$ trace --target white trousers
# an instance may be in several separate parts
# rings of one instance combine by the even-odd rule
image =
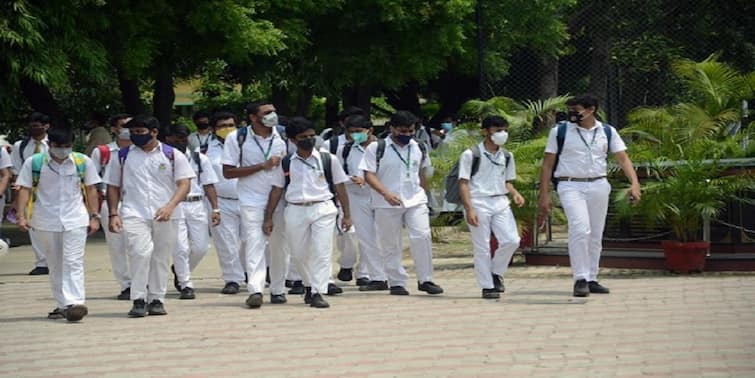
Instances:
[[[148,304],[157,299],[164,304],[171,256],[177,245],[178,220],[173,220],[161,222],[133,217],[122,218],[130,271],[132,275],[131,291],[131,300],[144,299]]]
[[[194,287],[191,281],[191,273],[208,252],[209,248],[209,221],[206,207],[202,201],[196,201],[194,202],[183,202],[179,205],[183,208],[184,215],[183,219],[178,220],[178,236],[177,247],[173,253],[174,268],[181,288],[188,287]]]
[[[29,235],[31,244],[35,257],[35,267],[48,267],[48,264],[46,260],[46,255],[42,248],[38,246],[39,243],[36,238],[34,230],[31,229],[28,231]]]
[[[285,294],[285,284],[286,276],[289,270],[290,262],[290,249],[286,238],[285,227],[285,221],[284,210],[275,210],[273,221],[274,225],[273,231],[268,240],[268,246],[270,253],[269,265],[270,269],[270,293],[273,295]]]
[[[288,204],[285,209],[285,230],[291,252],[291,259],[302,279],[304,285],[312,287],[312,293],[326,294],[331,272],[331,266],[333,246],[333,236],[337,213],[336,207],[332,201],[326,201],[310,206],[298,206],[294,204]]]
[[[349,191],[349,200],[352,219],[359,246],[359,270],[357,274],[358,278],[364,277],[377,281],[386,281],[386,276],[385,271],[380,252],[377,229],[375,225],[375,211],[372,207],[369,193],[365,195],[354,194]]]
[[[597,280],[600,256],[602,249],[602,239],[610,196],[611,186],[605,178],[594,182],[560,182],[558,186],[558,194],[568,220],[568,249],[574,280],[585,279],[589,281]]]
[[[408,229],[411,255],[414,261],[417,278],[419,282],[432,281],[432,274],[433,270],[432,261],[431,232],[429,224],[429,211],[425,203],[407,208],[400,207],[394,208],[375,208],[375,219],[378,233],[382,238],[380,242],[381,248],[381,255],[390,286],[401,286],[406,287],[408,279],[407,273],[402,264],[403,251],[402,242],[402,225]]]
[[[244,264],[248,277],[247,289],[250,294],[263,292],[265,285],[266,272],[267,266],[265,256],[266,243],[267,241],[262,229],[264,218],[264,209],[247,206],[241,206],[241,223],[246,232],[245,249],[245,257]]]
[[[49,279],[53,296],[57,303],[57,308],[63,308],[70,305],[85,303],[85,289],[84,258],[87,235],[87,227],[82,227],[60,232],[35,230],[35,236],[39,247],[45,254],[49,269]]]
[[[357,265],[359,255],[358,242],[358,236],[356,232],[356,226],[350,228],[348,231],[344,232],[340,229],[338,222],[343,216],[342,208],[338,207],[338,211],[336,227],[336,246],[339,252],[338,264],[342,268],[350,269],[357,268],[356,277],[367,277],[368,273],[360,258],[359,260],[359,264]],[[352,210],[352,222],[353,220],[353,208]],[[352,199],[350,195],[348,199]]]
[[[101,226],[104,231],[109,253],[112,271],[115,278],[119,285],[122,291],[131,286],[131,277],[128,264],[125,239],[122,233],[113,233],[109,231],[109,210],[107,205],[103,204],[101,211]]]
[[[241,225],[239,201],[235,199],[218,198],[218,206],[220,210],[221,218],[220,224],[212,228],[212,236],[223,278],[226,283],[233,282],[240,284],[244,282],[244,270],[240,254],[242,247],[242,242],[245,238],[246,231]]]
[[[469,226],[473,247],[473,258],[476,276],[481,289],[490,289],[494,288],[492,274],[504,276],[513,255],[519,245],[520,239],[515,219],[512,212],[509,199],[505,196],[497,196],[495,197],[472,198],[472,206],[477,214],[479,226],[475,227]],[[498,247],[493,258],[491,260],[490,245],[491,230],[498,241]]]

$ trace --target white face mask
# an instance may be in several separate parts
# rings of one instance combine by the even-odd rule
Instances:
[[[125,140],[130,140],[130,131],[129,129],[124,127],[119,132],[118,139]]]
[[[508,133],[505,131],[499,131],[491,135],[491,138],[492,142],[499,146],[503,145],[507,142],[508,138]]]
[[[62,160],[67,158],[72,152],[72,147],[50,147],[49,149],[50,155],[57,159]]]
[[[264,126],[271,128],[277,126],[278,122],[278,117],[276,113],[277,112],[271,112],[261,118],[261,121]]]

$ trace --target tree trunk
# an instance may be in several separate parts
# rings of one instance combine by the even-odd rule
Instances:
[[[313,91],[311,88],[301,88],[298,92],[297,102],[296,107],[296,115],[307,117],[309,113],[312,101]]]
[[[404,110],[409,111],[418,116],[421,116],[421,109],[419,101],[419,83],[415,81],[411,81],[396,91],[385,91],[386,96],[386,100],[395,110]]]
[[[60,108],[48,87],[38,83],[28,78],[23,77],[20,83],[22,92],[33,110],[46,114],[51,118],[51,126],[70,126],[64,116]]]
[[[608,36],[599,31],[599,26],[591,33],[591,39],[593,48],[591,57],[590,78],[589,92],[597,98],[600,106],[605,106],[608,95],[609,57],[609,46]]]
[[[558,86],[559,62],[557,58],[548,56],[540,57],[540,69],[539,92],[539,98],[544,100],[558,95]]]
[[[140,93],[137,81],[126,77],[119,69],[118,74],[119,86],[121,93],[121,98],[125,112],[133,115],[145,113],[145,108],[140,97]]]
[[[168,66],[162,66],[157,69],[155,79],[153,101],[153,115],[160,121],[161,127],[161,133],[168,130],[169,127],[172,120],[172,112],[175,96],[173,85],[172,69]]]
[[[336,97],[331,96],[327,97],[325,107],[325,127],[331,127],[338,122],[339,104],[340,100]]]

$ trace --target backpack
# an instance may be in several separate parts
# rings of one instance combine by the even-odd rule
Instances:
[[[239,150],[239,166],[242,166],[243,152],[243,144],[244,144],[248,134],[248,131],[247,126],[241,128],[237,129],[237,139]]]
[[[125,162],[130,150],[130,146],[118,149],[118,156],[121,167],[120,168],[120,179],[121,187],[123,184],[123,174],[125,166]],[[164,155],[168,158],[171,163],[171,167],[174,173],[175,166],[174,165],[174,151],[173,147],[165,143],[161,143],[161,148]]]
[[[376,140],[378,144],[376,152],[376,174],[380,166],[380,162],[384,156],[386,145],[385,139],[380,139]],[[421,152],[421,156],[420,165],[425,160],[427,152],[426,147],[423,143],[417,142]]]
[[[203,172],[200,157],[200,153],[196,151],[191,151],[191,155],[192,159],[197,165],[198,169],[197,174],[197,183],[201,188],[201,173]]]
[[[566,133],[567,129],[567,122],[562,121],[558,123],[557,136],[557,151],[551,175],[551,181],[553,185],[553,189],[556,190],[558,185],[558,180],[555,176],[555,172],[559,162],[559,158],[562,152],[565,140]],[[608,152],[610,152],[612,135],[612,127],[606,123],[602,123],[604,131],[607,138]]]
[[[460,204],[462,203],[461,199],[459,181],[459,166],[460,160],[457,161],[445,178],[445,193],[444,198],[447,203]],[[481,152],[477,144],[470,148],[473,156],[471,170],[470,179],[478,172],[481,155]],[[511,158],[511,154],[509,151],[503,150],[505,158],[504,169],[508,167]]]
[[[100,157],[99,161],[101,169],[100,175],[102,176],[104,172],[105,168],[108,163],[110,159],[110,153],[111,153],[109,145],[98,145],[97,147],[98,151],[99,149]]]
[[[333,178],[331,168],[331,156],[328,152],[322,151],[320,153],[320,158],[323,169],[324,174],[330,191],[333,195],[333,199],[335,202],[336,194],[335,187],[333,182]],[[285,184],[284,189],[286,189],[290,183],[290,168],[291,160],[294,154],[289,154],[282,160],[281,164],[283,171],[285,179]]]
[[[338,141],[339,137],[339,135],[333,135],[328,139],[329,143],[329,151],[331,155],[336,155],[339,143]]]
[[[33,204],[36,200],[36,194],[41,175],[41,171],[43,166],[48,163],[48,155],[45,153],[38,153],[31,156],[32,162],[32,186],[31,195],[27,205],[27,213],[29,218],[32,218]],[[85,204],[88,204],[87,192],[85,182],[86,158],[84,154],[73,151],[72,155],[80,181],[80,186]]]

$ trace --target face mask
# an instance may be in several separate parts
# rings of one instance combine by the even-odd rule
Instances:
[[[449,122],[443,122],[445,123],[441,123],[441,128],[448,133],[453,129],[453,124]]]
[[[297,144],[297,147],[303,150],[311,150],[315,147],[316,139],[317,138],[311,137],[313,138],[309,138],[302,140],[298,140],[296,144]]]
[[[196,124],[198,129],[201,130],[205,130],[209,128],[210,127],[209,123],[200,123]]]
[[[412,135],[408,135],[398,134],[396,137],[397,142],[402,145],[406,145],[409,144],[413,137]]]
[[[571,111],[567,113],[567,118],[570,122],[579,124],[583,118],[582,114],[580,112],[576,111]]]
[[[130,134],[130,139],[134,145],[139,146],[137,147],[142,147],[149,143],[152,139],[152,135],[150,134]]]
[[[44,127],[33,127],[29,129],[29,132],[30,136],[34,137],[38,137],[44,135],[46,131]]]
[[[350,134],[350,135],[355,144],[361,144],[368,140],[368,136],[367,132],[355,132]]]
[[[125,140],[130,140],[130,130],[126,128],[122,128],[119,133],[118,138],[118,139]]]
[[[225,128],[218,129],[215,131],[215,135],[223,140],[225,140],[229,134],[235,130],[234,128],[230,127],[223,127]]]
[[[278,117],[276,113],[272,112],[262,117],[261,120],[263,125],[270,128],[277,126],[278,122]]]
[[[508,133],[505,131],[499,131],[491,135],[491,139],[496,145],[501,146],[505,144],[507,142],[508,138]]]
[[[50,147],[49,149],[50,155],[57,159],[62,160],[67,158],[72,152],[72,147]]]

